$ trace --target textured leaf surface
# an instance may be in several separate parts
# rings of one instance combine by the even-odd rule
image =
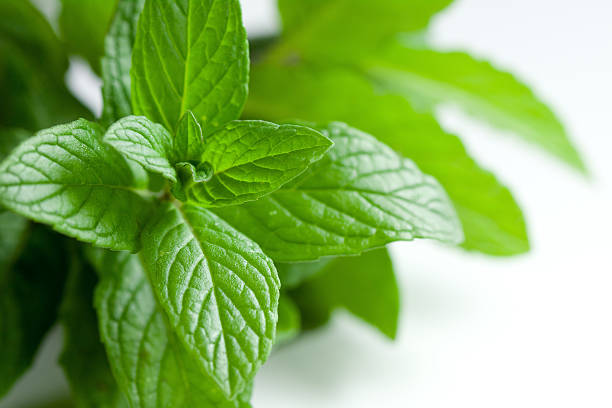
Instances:
[[[310,164],[320,159],[333,144],[330,140],[318,132],[302,126],[282,125],[259,121],[236,121],[228,124],[221,130],[208,137],[201,158],[202,162],[209,164],[212,170],[211,179],[196,183],[188,181],[184,187],[188,200],[201,205],[210,206],[232,205],[254,200],[276,190],[306,170]]]
[[[462,240],[461,228],[451,204],[444,191],[434,179],[424,174],[410,161],[401,157],[371,136],[340,123],[329,124],[328,133],[334,144],[328,155],[303,175],[276,192],[257,201],[238,206],[221,207],[214,211],[259,244],[274,260],[284,262],[312,260],[324,256],[354,254],[394,241],[429,238],[456,243]]]
[[[143,233],[143,252],[141,256],[157,297],[178,337],[196,361],[205,369],[230,398],[241,392],[250,384],[258,368],[267,358],[274,340],[280,283],[272,261],[262,253],[258,246],[208,210],[186,205],[179,209],[171,204],[162,205]]]
[[[133,46],[135,41],[138,19],[144,6],[145,0],[118,0],[117,7],[112,23],[104,41],[104,55],[101,61],[101,67],[103,82],[102,90],[104,102],[102,121],[108,125],[122,118],[132,114],[131,97],[131,85],[130,72]]]
[[[187,110],[191,110],[202,123],[205,134],[209,134],[226,123],[239,117],[247,95],[249,61],[246,34],[242,24],[239,0],[148,0],[139,21],[132,62],[132,100],[135,113],[146,116],[155,122],[163,124],[168,130],[175,131],[179,120]]]
[[[578,154],[570,142],[563,126],[553,112],[526,86],[510,74],[497,69],[487,62],[477,60],[465,53],[455,52],[447,53],[424,49],[412,49],[396,44],[364,63],[369,74],[378,83],[384,86],[389,92],[400,93],[412,101],[415,106],[432,107],[439,102],[452,102],[476,117],[513,132],[519,137],[548,151],[578,169],[584,171],[585,167]]]
[[[321,269],[317,274],[295,290],[291,292],[291,296],[298,304],[303,316],[306,328],[317,326],[326,321],[332,311],[336,308],[344,308],[356,316],[380,330],[384,335],[392,339],[396,337],[399,315],[399,291],[391,260],[387,249],[383,248],[367,252],[357,257],[347,257],[337,258],[328,263],[321,264]]]
[[[70,53],[81,55],[87,59],[96,72],[100,73],[100,60],[104,52],[104,39],[107,32],[117,4],[117,0],[61,0],[61,12],[59,18],[59,26],[63,39]]]
[[[79,120],[70,124],[57,126],[40,132],[19,146],[0,166],[0,204],[24,216],[40,222],[49,224],[62,233],[99,246],[122,250],[137,250],[139,246],[139,234],[147,218],[150,203],[131,188],[132,180],[131,171],[119,153],[103,143],[100,126],[84,120]]]
[[[104,347],[101,343],[97,317],[93,305],[93,294],[97,279],[94,271],[85,265],[78,255],[74,254],[60,310],[60,319],[64,328],[64,348],[59,360],[70,384],[75,405],[80,408],[128,408],[127,402],[119,390],[110,368]]]
[[[279,5],[284,27],[284,38],[272,52],[275,57],[287,56],[316,58],[320,57],[333,58],[355,58],[376,48],[382,41],[402,32],[410,32],[424,29],[433,15],[450,4],[453,0],[387,0],[383,1],[361,0],[280,0]]]
[[[512,255],[526,252],[529,248],[525,222],[521,211],[511,194],[493,175],[479,166],[468,154],[458,138],[443,131],[431,115],[417,113],[402,96],[379,94],[367,80],[344,70],[321,71],[306,65],[280,68],[268,65],[258,65],[252,74],[251,93],[245,112],[247,117],[254,117],[276,120],[295,118],[319,122],[342,120],[374,135],[394,149],[414,161],[425,172],[434,176],[444,187],[451,198],[460,218],[465,234],[464,248],[495,255]]]
[[[158,305],[141,263],[137,256],[124,253],[113,253],[106,251],[97,259],[96,267],[103,277],[96,291],[95,303],[100,321],[100,329],[109,357],[114,374],[133,408],[190,407],[215,408],[242,408],[251,407],[248,403],[249,393],[240,396],[237,401],[228,401],[214,381],[203,373],[169,328],[164,312]]]
[[[44,336],[55,321],[60,301],[65,274],[69,264],[64,256],[64,240],[38,224],[34,228],[22,255],[0,283],[0,397],[6,394],[13,384],[31,364],[35,354]]]
[[[145,117],[139,116],[128,116],[114,123],[108,130],[104,136],[104,141],[112,146],[118,151],[130,159],[136,162],[146,169],[152,172],[161,174],[166,178],[174,182],[176,181],[176,172],[169,159],[171,157],[173,149],[173,139],[169,132],[161,125],[152,122]]]

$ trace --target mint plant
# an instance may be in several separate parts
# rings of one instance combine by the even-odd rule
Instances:
[[[25,0],[0,1],[1,90],[6,97],[0,121],[0,396],[4,395],[30,364],[45,333],[57,319],[64,327],[65,348],[60,358],[78,407],[248,407],[256,373],[272,351],[306,330],[325,324],[335,308],[345,308],[392,338],[396,337],[400,297],[387,243],[430,239],[499,256],[526,252],[528,245],[522,213],[507,190],[468,156],[458,139],[440,129],[431,111],[437,102],[451,100],[543,147],[580,169],[584,167],[553,114],[515,79],[463,54],[446,54],[427,49],[422,33],[431,17],[449,2],[280,0],[285,32],[280,37],[251,43],[252,59],[238,0],[117,0],[62,1],[59,25],[65,41],[61,42],[39,12]],[[68,51],[83,55],[102,77],[103,113],[97,121],[64,87]]]

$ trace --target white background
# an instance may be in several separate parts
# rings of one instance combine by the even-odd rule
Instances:
[[[256,408],[356,408],[377,406],[386,408],[509,407],[612,407],[612,262],[609,257],[612,250],[612,122],[612,3],[605,0],[459,0],[433,22],[433,43],[444,49],[466,49],[516,73],[559,113],[592,172],[590,180],[582,178],[555,161],[504,134],[467,119],[449,106],[440,111],[445,127],[462,135],[471,153],[512,188],[528,219],[533,249],[529,255],[510,259],[492,259],[424,242],[397,245],[392,248],[403,290],[402,319],[398,342],[392,343],[347,315],[339,314],[329,328],[310,334],[272,356],[257,378],[253,403]],[[16,407],[66,394],[67,386],[54,362],[61,345],[57,329],[46,343],[34,371],[25,376],[1,407]],[[250,33],[275,32],[279,22],[271,0],[247,0],[243,3]],[[96,108],[100,103],[98,93],[91,91],[91,79],[77,66],[70,75],[70,83]]]

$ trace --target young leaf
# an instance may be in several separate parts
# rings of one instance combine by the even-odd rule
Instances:
[[[414,105],[432,107],[441,102],[452,102],[478,118],[500,127],[514,132],[518,136],[546,150],[581,171],[585,171],[584,164],[569,140],[564,128],[553,112],[535,96],[533,92],[509,73],[500,71],[487,62],[479,61],[464,53],[455,52],[447,53],[424,49],[411,49],[398,44],[394,44],[378,55],[366,60],[363,64],[371,78],[390,92],[398,92],[412,101]]]
[[[58,231],[81,240],[117,250],[138,250],[140,232],[147,218],[151,204],[132,189],[132,177],[130,169],[122,157],[109,146],[102,142],[101,128],[95,124],[82,119],[72,123],[58,126],[40,132],[20,145],[0,166],[0,204],[20,214],[36,221],[52,225]]]
[[[100,329],[114,374],[120,387],[128,398],[132,408],[188,407],[219,408],[248,408],[249,390],[234,401],[227,400],[215,382],[201,371],[196,361],[187,352],[168,325],[163,311],[158,305],[139,258],[134,255],[101,251],[97,258],[96,267],[103,277],[96,291],[95,302],[100,322]]]
[[[288,295],[281,294],[279,301],[278,314],[278,322],[276,330],[276,337],[275,346],[284,344],[295,338],[299,334],[301,326],[300,313],[296,305]]]
[[[435,177],[443,186],[451,198],[460,218],[465,235],[464,248],[494,255],[513,255],[528,252],[529,244],[524,217],[512,194],[489,172],[481,168],[468,154],[458,138],[442,130],[433,116],[416,112],[405,98],[397,95],[385,95],[377,92],[367,80],[346,70],[334,70],[322,71],[306,65],[291,67],[276,67],[268,65],[259,65],[253,70],[250,98],[245,111],[247,117],[261,117],[271,120],[279,120],[298,117],[305,120],[321,122],[341,120],[375,135],[391,147],[412,160],[425,172]]]
[[[292,298],[298,303],[307,323],[307,327],[318,326],[332,310],[338,307],[344,308],[356,316],[380,330],[384,335],[391,339],[396,338],[399,314],[399,291],[391,260],[387,249],[383,248],[367,252],[358,257],[349,257],[337,258],[322,266],[321,270],[317,275],[306,282],[291,293]]]
[[[104,49],[104,39],[117,4],[117,0],[61,0],[61,12],[59,16],[59,27],[64,41],[70,53],[81,55],[87,59],[91,66],[96,72],[100,73],[100,58],[102,57]]]
[[[262,249],[276,261],[287,262],[312,260],[323,256],[357,254],[365,250],[381,246],[393,241],[429,238],[455,243],[462,241],[462,233],[453,208],[444,191],[434,179],[424,174],[410,161],[403,158],[371,136],[340,123],[332,123],[327,130],[334,144],[328,155],[306,173],[281,189],[257,201],[215,209],[216,213],[261,245]]]
[[[71,387],[76,406],[82,408],[127,408],[127,402],[119,390],[110,368],[104,347],[100,340],[97,317],[93,305],[93,293],[97,280],[94,271],[84,264],[80,257],[74,254],[72,263],[67,281],[59,317],[64,327],[64,348],[59,360],[63,368]]]
[[[296,57],[335,59],[340,57],[353,59],[378,48],[382,40],[388,39],[399,33],[421,30],[425,28],[434,14],[448,6],[453,0],[387,0],[383,1],[361,0],[279,0],[279,8],[283,21],[284,37],[270,54],[280,60]]]
[[[147,0],[138,24],[138,30],[132,58],[132,104],[136,114],[143,115],[172,131],[176,130],[179,119],[189,110],[204,124],[204,134],[210,134],[226,123],[239,117],[247,95],[249,60],[246,33],[242,24],[239,0]]]
[[[219,206],[232,205],[254,200],[276,190],[289,181],[305,171],[309,165],[320,159],[333,144],[329,139],[318,132],[302,126],[282,125],[259,121],[236,121],[228,124],[222,129],[208,137],[201,158],[202,163],[207,163],[213,172],[204,181],[198,182],[188,179],[183,181],[182,189],[188,201],[205,206]]]
[[[176,182],[176,172],[169,160],[172,154],[173,148],[173,142],[172,137],[168,131],[161,125],[153,123],[145,117],[139,116],[128,116],[117,121],[109,128],[104,137],[104,141],[112,146],[117,150],[128,158],[136,162],[149,171],[160,174],[172,182]]]
[[[174,140],[174,155],[177,160],[183,162],[187,162],[194,161],[199,162],[204,148],[204,143],[202,127],[197,119],[191,111],[187,111],[183,116],[179,123],[175,139]]]
[[[56,320],[65,275],[68,265],[65,255],[64,240],[40,225],[35,225],[29,238],[26,247],[16,263],[0,283],[0,397],[6,394],[13,384],[29,367],[44,336]]]
[[[133,46],[135,41],[138,18],[144,6],[145,0],[119,0],[113,21],[104,41],[104,55],[101,61],[101,67],[103,82],[102,90],[104,102],[102,121],[107,125],[132,114],[130,72]]]
[[[170,203],[161,206],[143,232],[143,250],[141,257],[157,298],[178,338],[193,358],[219,385],[225,394],[231,398],[243,391],[252,380],[258,368],[267,358],[274,340],[280,283],[272,261],[252,242],[209,211],[188,205],[178,208]]]

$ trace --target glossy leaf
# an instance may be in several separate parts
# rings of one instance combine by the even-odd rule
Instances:
[[[30,366],[44,336],[55,322],[60,301],[66,271],[68,267],[68,261],[65,256],[64,240],[38,224],[34,229],[21,256],[0,283],[0,397],[4,396],[15,382]]]
[[[148,0],[140,17],[132,61],[132,103],[136,114],[145,116],[174,132],[181,117],[190,109],[202,123],[205,134],[210,134],[224,124],[239,117],[246,99],[249,63],[246,33],[242,24],[239,0]]]
[[[200,160],[211,168],[211,174],[199,183],[189,176],[183,183],[182,189],[188,201],[205,206],[217,206],[232,205],[254,200],[274,191],[306,170],[308,166],[320,159],[333,144],[330,140],[318,132],[302,126],[282,125],[259,121],[236,121],[228,124],[221,130],[208,137]]]
[[[526,86],[510,74],[499,70],[486,61],[479,61],[467,54],[458,52],[441,52],[424,49],[412,49],[396,44],[386,48],[383,52],[363,63],[369,75],[377,83],[385,87],[389,92],[400,93],[411,101],[416,106],[433,108],[438,103],[451,102],[478,118],[501,128],[509,130],[525,140],[548,151],[581,171],[585,171],[584,164],[570,142],[563,126],[553,112]]]
[[[70,384],[75,405],[80,408],[128,408],[127,402],[119,390],[110,368],[104,347],[101,342],[97,318],[93,305],[93,294],[97,279],[94,271],[85,265],[79,256],[75,253],[72,261],[59,316],[64,328],[64,348],[59,360]]]
[[[424,174],[410,161],[401,157],[392,150],[369,135],[339,123],[332,123],[327,131],[334,144],[327,156],[306,173],[276,192],[257,201],[238,206],[221,207],[214,211],[259,244],[275,261],[284,262],[313,260],[323,256],[355,254],[395,241],[428,238],[454,243],[462,241],[462,233],[453,208],[444,191],[434,179]]]
[[[139,258],[125,253],[113,253],[107,251],[99,253],[96,262],[96,268],[103,277],[96,291],[95,303],[100,321],[100,329],[114,374],[120,387],[128,398],[132,408],[188,407],[219,408],[248,408],[249,390],[234,401],[227,400],[215,382],[202,372],[196,361],[187,352],[168,325],[164,312],[157,302]]]
[[[397,151],[414,161],[422,171],[435,177],[443,186],[451,198],[460,218],[465,235],[464,248],[494,255],[512,255],[527,252],[529,245],[524,218],[510,191],[489,172],[480,167],[468,154],[458,138],[442,130],[431,115],[416,112],[402,96],[381,94],[365,79],[344,69],[319,70],[311,66],[279,67],[268,65],[257,65],[253,71],[250,98],[245,111],[246,116],[278,120],[293,118],[321,122],[341,120],[371,133]]]
[[[326,264],[321,264],[321,270],[312,278],[306,281],[299,287],[291,293],[292,298],[297,302],[303,314],[307,328],[316,326],[325,321],[331,312],[336,308],[344,308],[354,315],[375,327],[390,339],[394,339],[397,333],[399,314],[399,291],[390,256],[386,248],[382,248],[367,252],[358,257],[349,257],[337,258]]]
[[[108,130],[104,136],[104,142],[108,143],[129,159],[134,161],[149,171],[160,174],[171,181],[176,182],[176,171],[169,161],[173,151],[173,139],[169,132],[161,125],[152,122],[145,117],[139,116],[128,116],[114,123]]]
[[[0,204],[28,218],[51,225],[59,232],[99,246],[122,250],[137,250],[139,246],[139,235],[148,215],[151,204],[131,187],[133,182],[131,172],[124,160],[116,151],[102,142],[101,127],[85,120],[79,120],[70,124],[57,126],[40,132],[20,145],[0,166]]]
[[[116,12],[109,30],[104,41],[104,55],[101,61],[101,69],[103,81],[102,91],[104,102],[102,121],[108,125],[133,113],[131,103],[131,83],[130,74],[133,45],[135,41],[138,19],[144,6],[145,0],[118,0]]]
[[[188,205],[178,208],[171,204],[165,204],[160,207],[143,233],[143,251],[141,256],[158,301],[168,317],[168,322],[193,359],[216,381],[227,396],[232,397],[242,392],[252,380],[257,370],[267,358],[274,340],[280,283],[272,261],[254,243],[209,211]]]

